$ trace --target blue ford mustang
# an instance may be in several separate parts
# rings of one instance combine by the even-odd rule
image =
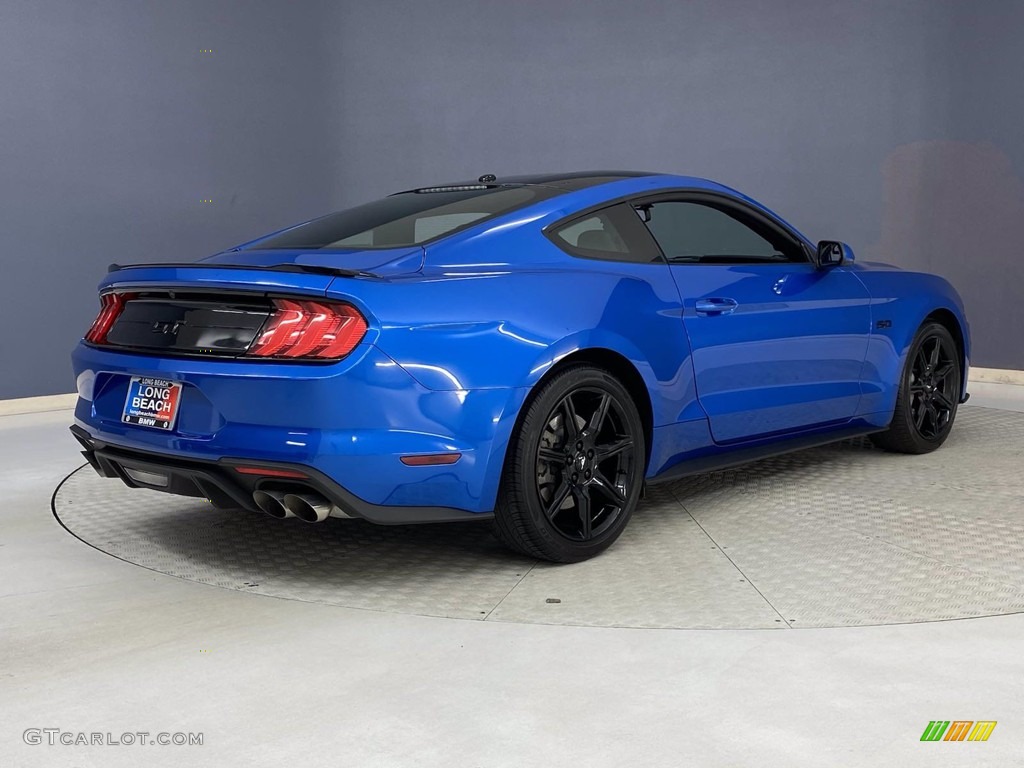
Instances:
[[[607,548],[621,533],[647,484],[866,433],[882,448],[909,453],[932,451],[946,439],[965,394],[970,338],[960,298],[942,278],[858,261],[842,242],[812,243],[771,211],[730,188],[692,177],[625,172],[592,172],[496,179],[416,189],[294,226],[194,263],[115,265],[100,286],[101,312],[73,355],[79,398],[73,430],[95,470],[132,486],[206,498],[219,507],[250,509],[311,522],[347,516],[387,524],[492,518],[498,538],[522,553],[559,562],[581,561]]]

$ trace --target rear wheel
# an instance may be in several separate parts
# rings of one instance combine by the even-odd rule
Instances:
[[[960,397],[961,375],[960,355],[955,341],[949,331],[941,324],[930,322],[922,326],[910,348],[901,378],[893,420],[888,430],[871,436],[872,441],[878,446],[891,451],[914,454],[926,453],[936,449],[945,441],[951,431]]]
[[[495,513],[495,527],[498,537],[509,547],[533,557],[558,562],[578,562],[589,558],[609,547],[622,532],[639,499],[645,466],[645,440],[639,413],[628,392],[609,372],[582,365],[568,368],[548,381],[529,403],[510,444]]]

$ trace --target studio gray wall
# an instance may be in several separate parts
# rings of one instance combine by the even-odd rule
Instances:
[[[1024,57],[1024,3],[1014,0],[982,0],[954,3],[949,38],[930,58],[952,63],[944,90],[949,118],[946,135],[927,136],[893,149],[883,165],[883,215],[876,252],[907,268],[918,268],[943,274],[959,289],[966,303],[975,344],[973,365],[1024,370],[1024,261],[1022,257],[1021,228],[1024,223]]]
[[[371,4],[340,4],[333,9],[344,42],[335,49],[336,132],[332,152],[343,159],[335,200],[344,203],[408,186],[496,173],[611,167],[662,170],[709,177],[740,189],[780,212],[810,237],[844,239],[863,257],[941,273],[958,287],[967,304],[975,344],[972,365],[1024,369],[1024,263],[1018,243],[1024,208],[1021,180],[1024,169],[1024,3],[1004,1],[884,0],[687,0],[590,0],[583,2],[451,0],[417,3],[380,0]]]
[[[111,262],[191,260],[273,229],[326,211],[337,170],[331,161],[330,123],[324,106],[330,67],[321,5],[261,0],[88,0],[1,0],[0,5],[0,293],[0,398],[74,391],[68,355],[99,309],[94,288]]]
[[[0,6],[0,146],[1,318],[24,333],[0,335],[0,398],[72,390],[67,353],[96,311],[94,286],[109,261],[192,259],[284,224],[401,188],[480,175],[611,167],[663,170],[711,177],[743,190],[778,210],[812,238],[836,237],[849,241],[860,255],[933,270],[952,279],[967,300],[975,341],[974,365],[1024,369],[1024,272],[1014,251],[1017,222],[1024,220],[1024,91],[1018,81],[1024,69],[1024,4],[1007,2],[791,0],[611,1],[377,0],[373,3],[197,0],[175,2],[6,0]]]

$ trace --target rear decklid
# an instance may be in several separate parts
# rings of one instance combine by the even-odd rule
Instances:
[[[375,269],[394,274],[420,269],[423,251],[419,248],[317,253],[270,251],[228,252],[196,263],[168,264],[111,265],[111,271],[100,284],[102,310],[96,322],[99,329],[86,336],[86,341],[117,349],[163,354],[235,357],[253,353],[254,341],[272,327],[283,311],[303,320],[328,313],[342,325],[346,309],[339,310],[336,302],[323,302],[333,281],[339,278],[353,281],[381,279]],[[335,349],[325,341],[322,351]],[[105,311],[110,322],[103,322]]]

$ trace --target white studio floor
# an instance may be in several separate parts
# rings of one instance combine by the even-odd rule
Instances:
[[[301,762],[311,766],[798,766],[919,765],[1007,766],[1024,764],[1024,615],[851,627],[829,615],[824,628],[724,629],[630,628],[578,624],[625,623],[599,612],[548,624],[530,604],[486,621],[416,614],[460,612],[441,600],[442,611],[424,610],[416,601],[361,607],[349,584],[339,583],[344,599],[252,592],[154,572],[153,557],[127,562],[109,525],[87,529],[92,548],[68,533],[51,514],[51,496],[60,482],[82,463],[64,412],[0,417],[0,485],[4,490],[0,531],[0,766],[276,766]],[[746,588],[714,597],[691,589],[701,579],[681,560],[657,563],[674,612],[726,617],[748,599]],[[23,732],[46,727],[72,733],[202,732],[203,746],[25,744]],[[930,720],[998,720],[990,741],[922,743],[919,739]],[[963,425],[992,408],[1024,412],[1024,387],[974,384]],[[940,619],[943,594],[966,616],[968,601],[955,589],[978,573],[945,569],[934,567],[935,593],[922,619]],[[1024,516],[1024,477],[1016,475],[1021,494],[1001,488],[1003,522]],[[785,588],[762,551],[760,581],[768,600],[785,600]],[[208,543],[183,552],[198,571],[223,564]],[[635,594],[640,613],[660,587],[639,575]],[[1024,467],[1024,446],[1011,436],[998,453]],[[557,569],[534,597],[573,586]],[[629,569],[616,568],[618,607],[628,592]],[[410,546],[391,537],[374,543],[378,557],[390,547]],[[436,563],[424,568],[433,579],[451,580]],[[317,577],[332,578],[330,564],[319,561]],[[91,485],[63,500],[81,504]],[[979,522],[978,541],[992,536],[986,521]],[[672,567],[689,588],[675,588]],[[606,558],[635,543],[624,539]],[[397,593],[405,586],[383,572]],[[410,584],[425,580],[409,568]],[[861,595],[858,611],[871,609]]]

